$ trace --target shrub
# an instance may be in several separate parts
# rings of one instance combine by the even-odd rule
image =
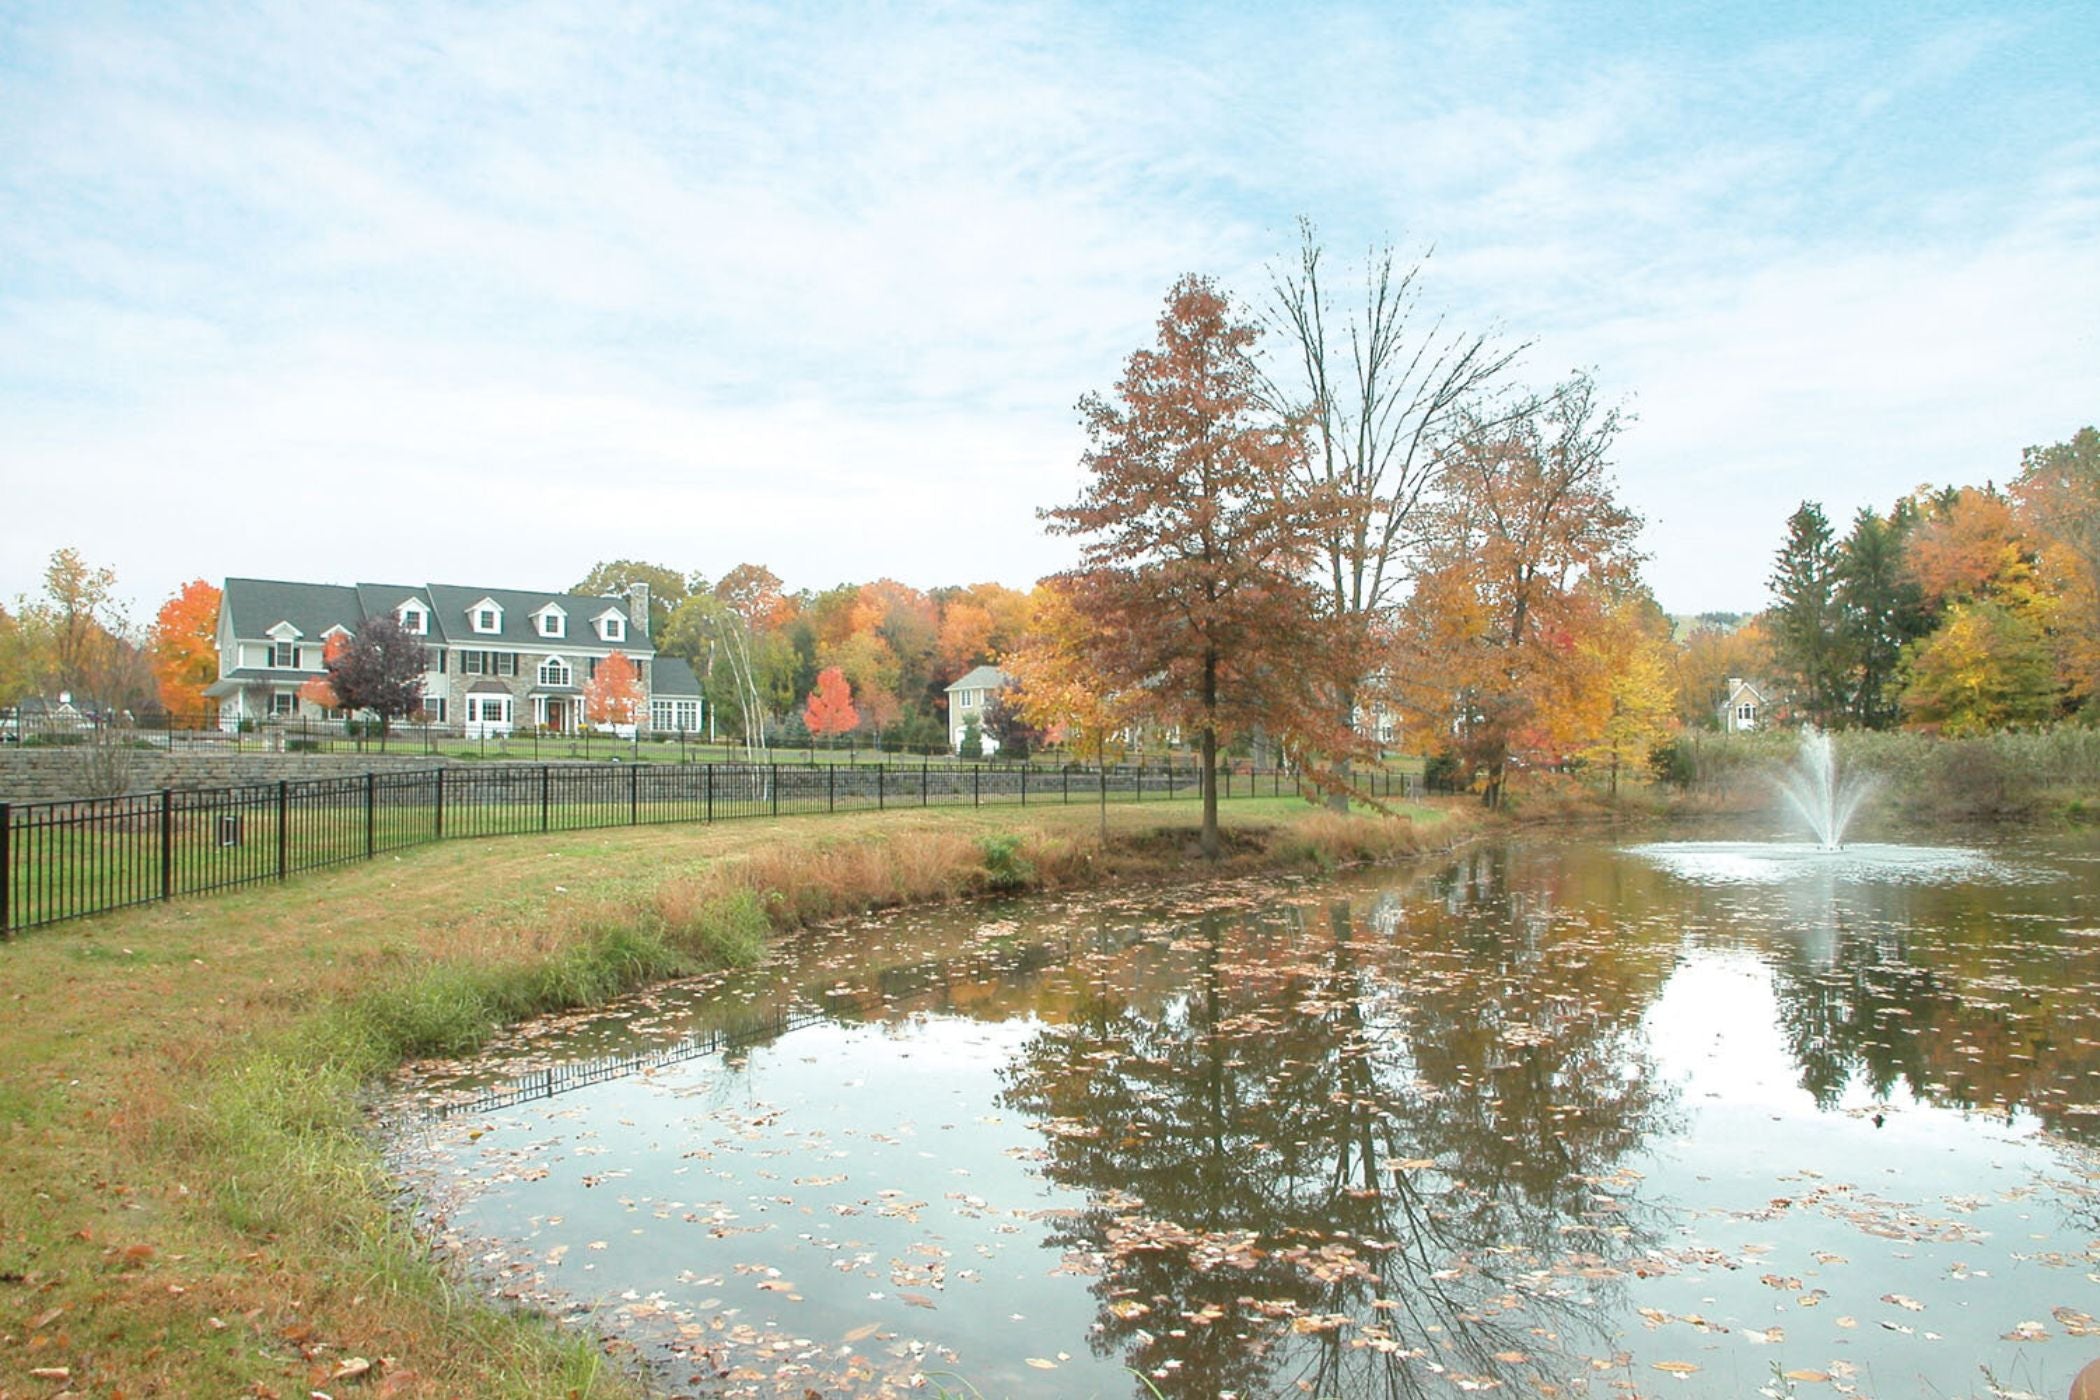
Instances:
[[[1026,888],[1036,879],[1035,867],[1021,854],[1022,838],[1011,833],[983,837],[978,844],[983,854],[986,887],[993,890],[1008,891]]]

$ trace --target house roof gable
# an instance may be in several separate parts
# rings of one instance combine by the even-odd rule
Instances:
[[[998,667],[986,664],[974,668],[945,688],[948,693],[977,689],[1000,689],[1011,683],[1011,677]]]
[[[346,586],[228,577],[223,584],[221,604],[235,638],[262,639],[271,635],[270,629],[280,623],[289,624],[300,636],[322,636],[332,625],[354,630],[362,619],[357,590]]]

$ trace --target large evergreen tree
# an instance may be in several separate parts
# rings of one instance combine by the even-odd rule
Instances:
[[[1769,629],[1776,664],[1792,687],[1794,702],[1812,723],[1830,728],[1847,716],[1850,667],[1845,641],[1842,612],[1837,593],[1839,551],[1831,528],[1819,504],[1805,501],[1788,519],[1786,540],[1778,552],[1769,584],[1773,597]]]
[[[1891,728],[1899,718],[1899,665],[1906,645],[1929,631],[1931,620],[1921,590],[1905,566],[1904,547],[1915,512],[1908,502],[1901,502],[1888,518],[1862,507],[1837,554],[1835,596],[1838,605],[1841,649],[1849,665],[1850,719],[1866,728]]]

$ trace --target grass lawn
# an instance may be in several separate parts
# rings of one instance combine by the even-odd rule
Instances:
[[[492,1308],[446,1281],[397,1216],[359,1105],[364,1086],[407,1055],[467,1051],[503,1020],[603,999],[655,979],[748,959],[773,926],[877,904],[966,893],[986,880],[984,838],[1011,834],[1046,882],[1097,880],[1181,869],[1187,842],[1138,839],[1166,824],[1192,825],[1194,802],[1110,807],[1115,843],[1099,847],[1094,806],[953,808],[567,832],[419,846],[298,878],[21,933],[0,951],[0,1395],[298,1395],[317,1389],[381,1395],[617,1395],[632,1387],[586,1340]],[[1223,807],[1244,867],[1401,852],[1457,839],[1475,818],[1460,809],[1413,809],[1411,822],[1335,818],[1292,800],[1253,799]]]

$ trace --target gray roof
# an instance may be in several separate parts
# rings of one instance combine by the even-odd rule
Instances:
[[[633,628],[625,598],[431,584],[427,590],[437,623],[452,646],[501,646],[542,649],[555,642],[589,648],[610,647],[648,656],[653,650],[644,630]],[[564,637],[556,639],[539,636],[531,619],[549,603],[557,604],[568,617]],[[476,633],[469,624],[469,611],[485,598],[501,608],[500,629],[497,633]],[[627,636],[620,642],[602,642],[590,622],[610,610],[627,622]]]
[[[950,693],[973,689],[1000,689],[1010,684],[1012,679],[1007,673],[995,666],[987,664],[976,667],[959,678],[945,689]]]
[[[318,640],[330,627],[339,626],[354,631],[363,619],[356,590],[345,586],[228,577],[222,592],[222,609],[230,615],[234,637],[263,638],[280,622],[289,623],[305,639]]]
[[[698,678],[684,658],[660,655],[653,661],[650,691],[652,698],[697,698],[701,693]]]
[[[649,657],[654,651],[645,629],[633,627],[626,598],[432,584],[412,585],[363,582],[350,586],[228,577],[222,593],[222,609],[230,617],[232,634],[239,638],[264,638],[278,622],[289,622],[306,640],[317,640],[332,626],[356,632],[366,618],[392,614],[401,602],[412,596],[423,602],[431,614],[427,640],[436,645],[546,650],[550,643],[586,649],[611,648]],[[535,631],[532,616],[550,602],[560,606],[569,619],[563,638],[544,638]],[[467,620],[469,609],[486,597],[503,609],[499,633],[475,633]],[[610,609],[627,622],[626,637],[618,642],[602,642],[590,622]]]

